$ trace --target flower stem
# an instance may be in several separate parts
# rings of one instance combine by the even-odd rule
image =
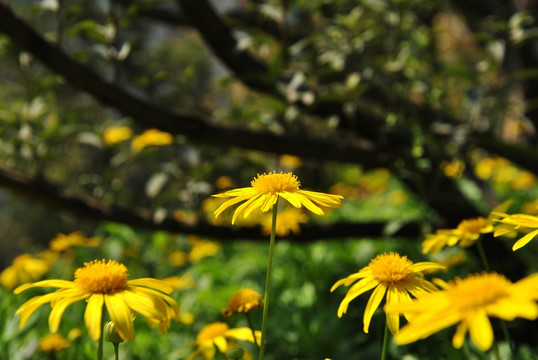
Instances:
[[[482,245],[481,240],[479,237],[476,242],[477,247],[484,269],[486,272],[490,272],[490,268]]]
[[[121,343],[113,343],[114,347],[115,356],[115,360],[119,360],[119,344]]]
[[[264,300],[263,314],[262,323],[262,332],[261,336],[260,347],[259,360],[263,360],[264,359],[267,319],[268,315],[268,311],[270,290],[272,270],[272,266],[274,254],[275,237],[276,229],[276,224],[278,209],[278,197],[277,200],[273,206],[272,223],[270,239],[269,254],[266,280]]]
[[[254,343],[255,343],[258,349],[259,350],[260,350],[260,346],[257,341],[256,338],[255,330],[250,316],[249,312],[246,312],[244,313],[247,319],[248,324],[250,328],[254,339]]]
[[[389,331],[388,326],[388,322],[385,322],[385,327],[384,331],[383,344],[381,356],[381,360],[385,360],[386,359],[386,355],[388,343]]]

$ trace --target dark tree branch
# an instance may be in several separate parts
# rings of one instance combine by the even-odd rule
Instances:
[[[247,28],[264,32],[271,35],[276,38],[280,38],[282,35],[280,27],[276,22],[268,18],[259,12],[252,9],[247,9],[238,7],[229,10],[222,15],[222,20],[227,24],[232,24]],[[189,18],[182,12],[175,8],[164,7],[133,0],[113,0],[113,2],[125,7],[137,6],[134,14],[158,21],[171,26],[184,26],[191,27],[193,25]]]
[[[359,163],[366,167],[387,166],[392,159],[388,154],[381,151],[372,144],[364,141],[349,139],[340,139],[336,141],[312,139],[303,135],[278,135],[268,132],[228,127],[214,124],[198,115],[185,113],[173,113],[131,95],[124,89],[107,81],[88,68],[74,61],[60,49],[46,41],[30,27],[16,17],[8,6],[0,3],[0,32],[4,32],[20,47],[31,53],[58,74],[63,76],[69,83],[87,92],[105,104],[113,107],[137,121],[142,126],[148,128],[157,128],[171,133],[184,135],[193,140],[216,145],[231,146],[274,153],[285,153],[322,160],[332,160]]]
[[[110,221],[150,230],[160,230],[216,238],[220,240],[229,240],[244,239],[260,241],[267,241],[267,236],[262,234],[259,227],[224,227],[211,225],[207,223],[187,224],[181,223],[172,218],[168,218],[160,222],[155,222],[149,212],[133,211],[118,207],[107,206],[95,199],[82,200],[51,184],[44,179],[31,179],[21,174],[0,167],[0,186],[35,201],[85,219],[100,221]],[[321,239],[353,237],[373,237],[386,236],[385,231],[387,224],[383,222],[361,223],[341,223],[319,224],[312,223],[301,226],[301,233],[285,237],[295,242],[308,242]],[[413,238],[420,235],[420,225],[414,221],[402,225],[392,236]]]
[[[244,83],[252,89],[279,96],[275,86],[275,79],[270,73],[266,65],[253,58],[249,53],[239,48],[231,28],[226,25],[206,0],[178,0],[182,10],[187,14],[193,24],[202,35],[206,42],[219,59],[224,62],[229,69]]]

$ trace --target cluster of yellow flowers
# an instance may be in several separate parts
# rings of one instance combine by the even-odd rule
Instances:
[[[446,270],[446,265],[435,262],[415,262],[393,251],[378,255],[358,271],[335,282],[330,291],[334,291],[341,286],[350,287],[337,309],[337,316],[342,317],[348,310],[350,303],[362,294],[372,290],[363,315],[363,331],[367,333],[376,310],[382,306],[386,316],[386,328],[392,333],[397,344],[406,344],[423,339],[443,329],[457,325],[452,341],[454,348],[461,348],[468,332],[473,343],[480,349],[486,351],[495,343],[490,316],[509,321],[519,318],[534,320],[538,318],[538,274],[532,274],[514,283],[503,275],[489,270],[469,275],[465,278],[455,278],[447,282],[440,279],[426,280],[425,274]],[[81,300],[86,302],[84,321],[91,339],[101,340],[105,310],[120,340],[132,340],[134,336],[134,317],[139,314],[163,333],[169,329],[172,320],[180,321],[179,306],[171,296],[174,289],[194,287],[193,279],[174,277],[163,280],[144,278],[130,280],[126,266],[113,260],[96,260],[86,263],[74,272],[74,280],[44,280],[33,283],[47,272],[50,265],[43,259],[28,256],[15,259],[11,270],[1,274],[0,279],[5,287],[15,287],[15,295],[37,286],[57,288],[54,292],[33,297],[18,308],[15,314],[20,315],[20,327],[24,326],[30,317],[41,305],[50,304],[49,327],[52,334],[58,331],[63,312],[72,304]],[[271,250],[275,234],[284,235],[290,232],[298,232],[298,225],[307,221],[306,215],[299,211],[304,208],[317,215],[324,215],[327,209],[340,207],[343,196],[302,190],[298,178],[293,173],[274,172],[254,177],[250,187],[236,188],[212,196],[217,199],[226,199],[211,207],[216,219],[230,207],[237,206],[229,220],[233,224],[273,211],[272,217],[264,222],[264,231],[271,236]],[[265,346],[265,326],[272,259],[270,252],[265,299],[256,291],[244,288],[234,293],[221,313],[225,318],[239,314],[249,315],[252,310],[263,309],[264,313],[261,333],[252,327],[230,328],[226,322],[212,322],[200,329],[195,341],[190,344],[194,349],[186,360],[213,359],[217,352],[224,354],[241,347],[236,341],[249,341],[259,347],[262,360]],[[510,203],[503,203],[493,210],[488,218],[480,217],[462,220],[455,229],[441,229],[427,236],[422,244],[422,254],[436,254],[446,247],[458,246],[465,248],[476,245],[480,248],[481,238],[486,234],[493,236],[525,234],[514,245],[513,250],[520,249],[538,235],[538,216],[523,214],[505,214]],[[219,245],[213,242],[191,238],[191,252],[172,252],[169,257],[170,264],[179,266],[196,262],[219,251]],[[67,235],[60,234],[51,242],[50,251],[59,252],[66,251],[73,246],[98,246],[102,240],[95,238],[87,239],[80,232]],[[59,352],[69,345],[69,340],[57,336],[43,339],[40,346],[43,352]],[[278,202],[281,197],[291,206],[278,213]],[[230,179],[223,178],[218,181],[225,189],[233,183]],[[401,314],[408,322],[400,327]],[[243,359],[252,359],[251,355],[245,351]]]
[[[350,289],[341,303],[337,313],[340,318],[346,312],[351,301],[368,290],[374,290],[366,306],[364,314],[364,330],[367,334],[372,315],[386,294],[386,301],[384,308],[388,328],[398,344],[407,344],[427,337],[445,328],[458,324],[452,343],[455,348],[461,348],[468,332],[474,344],[483,351],[489,350],[495,341],[489,316],[511,321],[518,317],[530,320],[538,319],[538,274],[532,274],[514,283],[501,274],[487,270],[483,273],[471,274],[465,279],[456,278],[448,282],[434,278],[434,283],[424,280],[424,274],[445,268],[440,264],[424,262],[414,263],[405,257],[395,253],[386,253],[378,256],[358,272],[336,282],[331,289],[332,292],[341,285],[349,286],[358,280]],[[538,235],[538,217],[524,214],[508,215],[498,211],[507,209],[511,203],[507,202],[499,205],[487,219],[482,217],[464,220],[454,229],[443,229],[427,236],[422,245],[422,252],[434,254],[446,246],[458,245],[462,247],[468,247],[478,243],[480,252],[480,239],[485,233],[497,236],[522,232],[527,234],[514,244],[513,250],[517,250],[528,243],[531,239]],[[399,327],[399,315],[404,315],[408,322],[401,330]]]
[[[131,149],[137,153],[146,147],[151,146],[163,146],[173,144],[173,137],[170,133],[161,131],[157,129],[147,129],[141,134],[134,137],[131,142]],[[105,129],[102,134],[103,142],[109,147],[128,140],[132,137],[133,131],[129,126],[112,126]]]

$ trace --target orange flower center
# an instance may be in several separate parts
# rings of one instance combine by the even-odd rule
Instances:
[[[200,341],[204,341],[211,340],[216,337],[218,336],[222,336],[229,328],[227,324],[222,322],[216,322],[208,325],[204,326],[197,336],[197,340]]]
[[[372,273],[373,277],[381,283],[388,284],[407,280],[412,277],[413,267],[413,263],[405,256],[401,257],[398,253],[391,252],[388,254],[379,255],[370,262],[368,266]]]
[[[116,290],[125,288],[128,280],[128,275],[127,268],[122,264],[118,263],[113,260],[109,260],[106,264],[104,260],[95,260],[89,263],[85,263],[83,268],[78,268],[75,272],[75,284],[80,288],[89,293],[110,293]]]
[[[258,174],[256,178],[251,182],[251,186],[261,193],[266,194],[273,194],[283,192],[294,192],[299,190],[300,182],[297,177],[290,172],[288,173],[277,173],[274,171],[271,173],[262,175]]]
[[[457,279],[449,284],[452,286],[447,289],[448,296],[451,300],[451,303],[462,311],[477,309],[493,303],[506,296],[509,295],[509,289],[511,282],[503,276],[495,273],[485,274],[479,275],[471,275],[465,279]]]

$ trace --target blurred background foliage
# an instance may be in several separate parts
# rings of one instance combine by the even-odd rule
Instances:
[[[419,252],[424,235],[444,227],[455,227],[462,219],[486,214],[501,201],[513,199],[511,210],[537,214],[537,99],[536,2],[528,0],[505,1],[351,0],[196,0],[71,0],[0,1],[0,269],[8,269],[22,252],[44,260],[52,238],[77,232],[101,239],[99,247],[76,246],[59,252],[40,277],[69,279],[74,269],[95,258],[109,257],[125,263],[133,277],[183,277],[175,296],[186,316],[158,341],[146,324],[137,323],[136,341],[122,345],[128,359],[185,359],[197,332],[208,323],[218,321],[228,298],[242,286],[263,292],[267,247],[262,213],[232,228],[226,214],[215,220],[212,213],[219,203],[209,195],[231,188],[248,186],[258,172],[294,171],[307,189],[344,195],[344,205],[321,218],[299,213],[287,217],[277,244],[274,280],[274,306],[270,314],[268,359],[318,359],[377,358],[383,331],[383,313],[376,313],[369,335],[362,332],[361,318],[366,299],[357,299],[344,318],[338,319],[335,312],[343,294],[329,294],[331,284],[366,265],[378,252],[397,251],[418,262],[427,258]],[[4,282],[0,300],[2,330],[0,357],[12,359],[40,358],[36,340],[48,332],[43,324],[48,313],[44,309],[21,331],[12,315],[21,302]],[[514,280],[538,269],[532,251],[506,254],[513,241],[488,237],[486,250],[494,268]],[[433,341],[389,348],[393,358],[460,359],[462,354],[453,350],[448,337],[436,336]],[[532,324],[514,321],[511,326],[521,359],[533,359]],[[65,351],[72,358],[93,357],[95,345],[84,336]],[[466,261],[442,276],[446,278],[480,270],[473,250],[465,252]],[[62,321],[61,334],[81,324],[76,314]],[[474,348],[465,348],[466,358],[486,358]],[[433,260],[444,261],[461,255],[449,250]],[[246,326],[244,319],[231,318],[229,326]]]

